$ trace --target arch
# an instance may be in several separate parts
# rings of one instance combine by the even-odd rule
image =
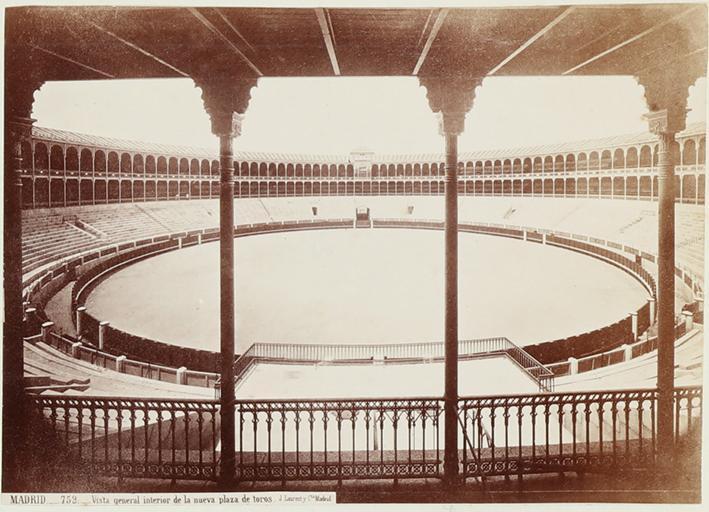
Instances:
[[[102,202],[100,203],[105,203],[108,201],[107,188],[107,182],[104,180],[96,180],[94,183],[94,202],[97,203]]]
[[[502,164],[502,170],[503,174],[510,174],[512,171],[512,163],[509,159],[505,159]]]
[[[148,199],[157,199],[157,191],[156,182],[153,180],[149,180],[145,182],[145,198]]]
[[[210,172],[210,161],[206,159],[202,159],[200,163],[200,174],[203,176],[209,176]],[[235,168],[238,170],[238,167]],[[205,194],[208,195],[210,194]]]
[[[151,175],[155,175],[157,170],[156,161],[154,156],[152,155],[148,155],[145,160],[145,164],[146,174]]]
[[[560,173],[564,172],[565,168],[565,160],[563,155],[560,154],[555,156],[554,163],[554,171],[558,173]]]
[[[438,193],[439,195],[439,184],[437,181],[433,181],[432,183],[431,181],[431,194],[437,195]],[[438,164],[433,164],[436,165]]]
[[[565,183],[563,178],[555,178],[554,181],[553,190],[553,194],[556,196],[563,196],[565,192]]]
[[[647,145],[641,146],[639,161],[639,167],[643,168],[652,167],[652,152],[651,147]]]
[[[143,156],[140,154],[136,154],[133,158],[132,167],[134,175],[135,174],[143,174],[144,172],[144,167]]]
[[[349,177],[354,177],[354,168],[352,164],[347,164],[346,169],[346,176]]]
[[[47,147],[44,143],[36,143],[34,151],[34,168],[37,170],[49,170],[49,155]]]
[[[695,165],[697,160],[696,156],[696,145],[693,139],[687,139],[684,144],[682,151],[682,165]]]
[[[637,168],[639,163],[638,154],[637,148],[633,147],[628,148],[625,160],[625,167],[628,168],[633,168],[631,169]]]
[[[601,154],[600,161],[601,169],[606,170],[613,168],[613,159],[610,150],[603,150]]]
[[[94,197],[93,190],[94,188],[92,180],[88,179],[82,179],[80,182],[80,191],[79,195],[81,204],[90,204],[94,202]]]
[[[167,191],[168,195],[168,199],[177,199],[179,195],[179,185],[177,181],[172,180],[168,182],[168,189]]]
[[[199,176],[200,172],[200,163],[198,159],[194,158],[190,160],[190,175],[195,176]]]
[[[549,173],[553,171],[554,163],[553,157],[549,155],[544,158],[543,163],[543,172],[545,173]]]
[[[638,195],[638,178],[635,176],[630,176],[626,179],[625,190],[625,194],[626,198],[631,198],[629,197],[636,198]]]
[[[502,169],[502,163],[500,160],[497,160],[493,161],[493,174],[502,174],[503,170]]]
[[[120,198],[121,202],[129,202],[132,198],[132,184],[130,180],[121,180],[120,185]]]
[[[544,180],[540,179],[534,179],[533,182],[533,194],[536,195],[543,195],[544,191]]]
[[[132,159],[129,153],[122,153],[120,159],[120,172],[123,174],[128,174],[132,173]]]
[[[533,171],[534,173],[538,173],[542,172],[543,168],[543,162],[541,157],[540,156],[536,156],[533,160]]]
[[[532,195],[533,193],[533,187],[532,180],[528,179],[524,179],[522,183],[522,195]]]
[[[599,179],[595,177],[594,178],[590,178],[588,181],[588,194],[591,195],[597,196],[600,192],[600,188]]]
[[[76,172],[74,171],[79,171],[79,155],[77,149],[71,146],[67,148],[66,155],[66,170]],[[78,193],[77,195],[77,203],[78,201]]]
[[[574,178],[566,178],[565,181],[565,188],[564,192],[565,196],[575,196],[576,194],[576,182]]]
[[[495,195],[500,195],[502,192],[502,184],[501,180],[494,180],[492,183],[493,187],[492,191],[494,196]]]
[[[522,193],[522,180],[517,179],[512,181],[512,195],[521,195]]]
[[[34,201],[35,207],[45,207],[49,205],[49,180],[46,178],[38,178],[34,180]]]
[[[52,145],[50,151],[50,166],[51,170],[56,171],[63,171],[65,167],[64,156],[64,152],[62,147],[58,145]]]
[[[176,174],[182,175],[184,176],[189,175],[189,163],[188,159],[183,157],[178,160],[177,170]],[[172,158],[170,160],[172,163]]]
[[[132,197],[134,201],[142,201],[145,199],[144,194],[144,184],[142,180],[137,180],[132,183]]]
[[[648,198],[652,196],[652,180],[650,176],[641,176],[639,180],[639,193],[640,197]]]
[[[94,155],[91,154],[91,150],[85,148],[81,150],[81,154],[79,158],[79,169],[82,173],[87,172],[94,172]]]
[[[321,194],[321,183],[317,181],[316,180],[313,184],[312,189],[312,194],[316,196],[322,195]],[[366,183],[367,185],[370,183]]]
[[[519,158],[515,158],[513,161],[513,173],[517,174],[522,172],[522,162]]]
[[[157,183],[156,192],[157,199],[167,199],[168,197],[168,185],[167,181],[161,180],[160,179]]]
[[[625,181],[623,177],[613,177],[613,195],[617,197],[625,197]]]
[[[265,162],[261,162],[258,166],[258,176],[261,177],[266,177],[268,174],[268,166]]]
[[[612,195],[613,185],[611,177],[602,177],[600,181],[600,192],[601,196],[605,196],[609,197]]]
[[[599,154],[595,151],[592,151],[589,156],[588,163],[588,169],[591,170],[599,170],[600,166]]]
[[[502,191],[503,195],[511,195],[512,191],[512,184],[511,180],[504,180],[502,184]]]
[[[493,166],[492,161],[488,160],[486,160],[483,165],[483,174],[486,175],[492,174],[493,170]]]
[[[216,176],[220,175],[220,164],[219,160],[215,159],[211,161],[211,175]]]
[[[200,194],[200,198],[209,198],[211,197],[210,190],[210,182],[208,181],[202,181],[201,180],[199,190],[200,188],[199,196]],[[235,185],[234,190],[236,191],[239,189]]]
[[[625,154],[622,148],[618,148],[613,152],[612,163],[612,169],[624,169],[626,165],[625,162]]]
[[[434,176],[438,176],[439,172],[439,170],[438,163],[432,163],[431,166],[431,175]]]
[[[529,157],[525,157],[523,161],[523,173],[531,173],[532,171],[532,161]]]
[[[306,163],[305,165],[304,163],[303,172],[305,177],[311,177],[312,175],[312,167],[310,163]],[[308,195],[310,194],[305,194]]]
[[[697,195],[697,185],[695,175],[689,174],[682,177],[682,201],[685,203],[695,203]]]
[[[579,196],[585,196],[589,194],[588,183],[586,178],[578,178],[576,184],[576,195]]]
[[[249,165],[249,171],[248,176],[251,177],[258,177],[259,172],[258,165],[256,162],[251,162]]]
[[[588,169],[588,161],[586,153],[580,153],[578,156],[577,160],[576,169],[579,171],[587,171]]]
[[[79,183],[78,179],[67,179],[65,185],[66,189],[65,206],[78,205],[79,203]]]
[[[168,173],[171,175],[178,175],[179,173],[179,163],[177,158],[175,157],[170,157],[168,161]]]
[[[107,188],[107,202],[111,203],[112,202],[118,202],[120,197],[120,184],[118,180],[109,180]]]
[[[423,182],[422,183],[422,194],[425,195],[429,195],[431,192],[431,187],[430,182],[426,181],[425,181]]]
[[[483,193],[483,181],[481,180],[475,180],[477,181],[473,181],[474,185],[473,189],[474,195],[482,195]]]
[[[162,156],[159,156],[157,162],[157,174],[160,175],[167,175],[168,170],[166,157]]]
[[[548,195],[552,195],[553,193],[554,184],[553,179],[549,178],[545,178],[544,180],[543,178],[542,189],[542,194],[546,196]]]
[[[567,173],[572,173],[576,171],[576,162],[575,155],[571,153],[566,155],[565,164],[565,168]]]
[[[106,160],[106,156],[104,152],[100,150],[97,150],[94,156],[94,170],[95,174],[105,174],[107,169]]]
[[[482,176],[484,171],[483,170],[483,162],[481,161],[476,161],[474,167],[474,175],[478,176]]]
[[[285,169],[285,165],[283,163],[279,163],[277,167],[277,176],[280,177],[285,177],[286,173]]]
[[[116,174],[119,173],[120,165],[119,158],[117,153],[113,151],[108,153],[108,158],[107,162],[108,172]]]
[[[310,181],[306,181],[308,182],[304,182],[302,194],[306,196],[310,196],[314,194],[313,193],[312,187],[313,183]],[[296,188],[296,193],[297,191],[297,186]]]

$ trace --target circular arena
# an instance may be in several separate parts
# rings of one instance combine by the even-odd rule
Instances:
[[[701,116],[706,70],[706,5],[630,5],[388,9],[194,7],[12,7],[6,11],[4,296],[2,489],[3,493],[137,491],[219,491],[279,491],[268,496],[287,502],[290,490],[333,491],[337,501],[523,501],[558,500],[700,501],[705,253],[706,125]],[[129,122],[131,134],[118,137],[56,129],[51,110],[66,122],[87,117],[65,100],[59,83],[34,94],[48,82],[83,82],[86,104],[94,104],[90,91],[118,79],[179,79],[162,85],[171,118],[152,140],[170,140],[169,128],[184,132],[180,144],[214,143],[212,149],[152,142],[140,119],[153,105],[123,112],[93,115],[114,127]],[[338,76],[383,82],[362,102],[352,85],[341,98],[351,110],[337,113],[319,79]],[[354,151],[334,143],[339,128],[365,143]],[[313,108],[295,116],[291,104]],[[250,103],[254,124],[243,123]],[[383,153],[398,143],[404,153]],[[442,139],[431,142],[435,123]]]

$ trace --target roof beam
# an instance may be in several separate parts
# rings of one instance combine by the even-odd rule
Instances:
[[[329,16],[325,9],[316,7],[315,12],[321,31],[327,50],[333,71],[334,74],[338,76],[341,75],[334,44],[334,36]]]
[[[235,54],[236,54],[260,77],[264,75],[257,66],[236,46],[232,40],[227,37],[215,26],[195,8],[189,8],[190,13],[196,18],[208,29],[231,48]]]
[[[703,4],[701,4],[690,8],[668,19],[663,22],[653,26],[634,36],[596,55],[577,65],[562,73],[562,75],[568,75],[584,67],[589,64],[610,54],[628,45],[661,28],[679,19],[700,8],[703,8]]]
[[[256,53],[256,51],[252,45],[248,41],[232,23],[222,12],[219,8],[214,8],[214,10],[224,22],[239,38],[244,44],[252,53]]]
[[[413,76],[417,76],[421,68],[443,23],[450,10],[445,8],[439,11],[437,17],[429,34],[412,73]]]
[[[82,17],[83,20],[95,28],[123,44],[140,53],[158,63],[170,69],[174,72],[186,78],[190,78],[190,75],[137,45],[121,37],[107,29],[88,19]]]
[[[535,42],[546,34],[555,26],[565,18],[573,11],[574,6],[568,7],[560,14],[543,28],[524,43],[490,71],[488,72],[488,76],[491,76],[498,72],[504,66],[515,58]]]
[[[33,44],[29,45],[34,49],[55,57],[67,62],[69,62],[89,71],[96,73],[106,78],[116,78],[116,76],[93,67],[66,56],[60,54],[48,49]]]

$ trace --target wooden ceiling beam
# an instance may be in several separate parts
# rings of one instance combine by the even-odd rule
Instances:
[[[529,47],[535,42],[546,34],[555,26],[573,12],[574,8],[573,6],[565,8],[565,10],[543,28],[535,34],[497,65],[493,69],[488,72],[488,76],[492,76]]]
[[[315,12],[320,28],[334,74],[338,76],[342,74],[341,73],[337,57],[335,47],[334,36],[329,15],[324,8],[316,8]]]
[[[415,65],[412,75],[416,77],[424,63],[429,52],[442,26],[445,19],[449,13],[449,9],[445,8],[440,10],[433,25]]]
[[[241,60],[245,62],[250,69],[255,72],[258,77],[264,76],[263,74],[256,64],[251,61],[234,43],[234,42],[225,35],[210,21],[195,8],[189,8],[190,13],[208,29],[230,48]]]

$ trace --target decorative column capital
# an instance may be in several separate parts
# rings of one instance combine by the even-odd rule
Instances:
[[[21,69],[13,69],[12,71],[6,66],[8,73],[6,77],[5,112],[5,119],[22,124],[31,126],[34,121],[32,115],[35,93],[44,85],[44,80],[40,78],[39,70],[28,70],[26,66],[21,66]]]
[[[241,133],[241,125],[243,121],[245,112],[251,99],[251,89],[257,85],[257,78],[234,80],[219,77],[202,80],[195,79],[196,85],[202,89],[202,97],[205,109],[210,117],[213,134],[220,137],[238,137]]]
[[[644,94],[649,111],[645,117],[648,122],[650,131],[657,135],[664,133],[676,133],[685,129],[686,125],[687,104],[689,93],[689,87],[693,85],[700,75],[688,69],[682,69],[675,67],[671,70],[660,71],[656,68],[652,69],[656,73],[646,72],[641,74],[635,78],[644,89]]]
[[[472,107],[477,89],[482,83],[483,78],[437,77],[419,77],[419,82],[427,91],[427,97],[431,110],[439,116],[439,128],[441,135],[460,135],[464,130],[465,115]]]

